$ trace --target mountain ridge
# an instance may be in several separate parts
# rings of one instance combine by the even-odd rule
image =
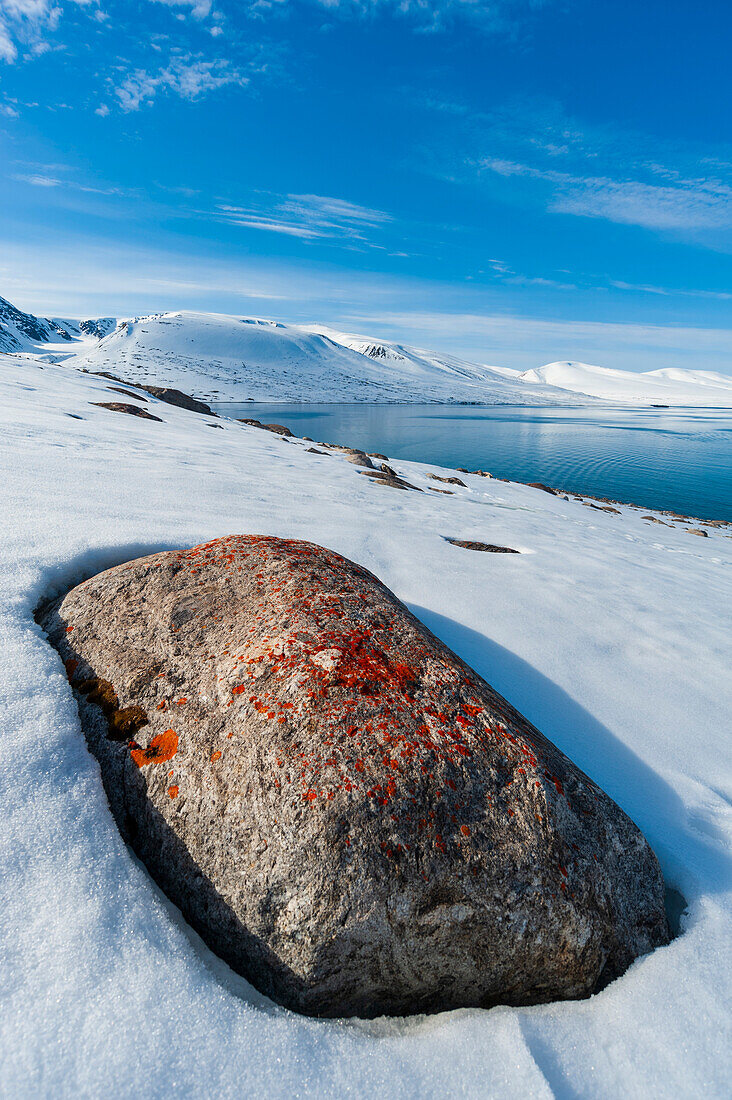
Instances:
[[[482,364],[396,342],[362,335],[350,334],[319,324],[295,325],[269,319],[184,310],[150,313],[122,319],[110,317],[75,320],[35,317],[0,297],[0,353],[26,355],[92,372],[105,371],[122,375],[132,382],[149,382],[176,387],[208,401],[426,403],[497,405],[576,405],[598,404],[732,407],[732,379],[711,371],[696,371],[670,367],[640,374],[574,361],[559,361],[521,372],[510,368]]]

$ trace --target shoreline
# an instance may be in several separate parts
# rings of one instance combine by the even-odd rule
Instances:
[[[400,458],[391,458],[386,455],[386,461],[401,461],[414,462],[430,466],[437,465],[444,469],[459,473],[485,477],[494,481],[540,488],[558,497],[568,500],[572,498],[579,502],[596,501],[603,505],[612,506],[616,505],[641,511],[646,511],[675,520],[720,529],[732,526],[732,520],[718,519],[708,519],[657,507],[584,492],[545,483],[527,482],[512,478],[505,478],[478,470],[470,470],[466,468],[445,466],[422,459]],[[331,443],[313,440],[309,437],[298,436],[287,427],[288,435],[303,442],[314,442],[321,447],[360,451],[360,448],[354,448],[342,443]],[[271,430],[271,426],[257,423],[262,430]],[[369,457],[375,457],[373,451]]]

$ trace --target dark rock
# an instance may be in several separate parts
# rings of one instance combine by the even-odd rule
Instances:
[[[370,469],[375,469],[370,457],[363,452],[353,449],[338,448],[340,452],[347,461],[354,465]]]
[[[512,548],[484,543],[479,541],[463,540],[450,537],[446,537],[446,541],[454,545],[467,549],[478,551],[497,553],[518,554],[521,552]]]
[[[376,458],[384,461],[388,461],[388,456],[378,453],[369,453],[370,458]]]
[[[140,385],[141,389],[162,401],[189,411],[212,416],[217,416],[206,403],[197,400],[174,388],[151,385]]]
[[[557,491],[550,487],[542,483],[538,482],[536,483],[528,483],[529,487],[533,487],[541,490],[552,495],[556,496],[558,495]]]
[[[427,476],[432,480],[438,481],[443,483],[465,487],[465,483],[460,479],[456,477],[444,477],[430,472]]]
[[[702,537],[709,537],[707,531],[700,528],[695,529],[693,528],[686,528],[685,531]]]
[[[619,515],[621,514],[620,510],[609,505],[598,505],[588,501],[583,501],[584,505],[596,510],[600,510],[607,513]]]
[[[84,371],[84,373],[90,373],[96,376],[104,378],[121,384],[127,386],[133,385],[126,380],[106,371],[94,371],[90,372]]]
[[[110,386],[106,389],[119,393],[136,400],[146,402],[147,398],[119,386]]]
[[[92,577],[46,609],[42,620],[76,690],[82,723],[120,828],[166,893],[212,948],[265,993],[299,1011],[323,1016],[401,1014],[476,1005],[527,1004],[588,995],[668,937],[662,877],[654,854],[635,825],[603,791],[431,633],[370,573],[333,552],[303,542],[235,535],[185,551],[155,554]],[[136,730],[127,742],[109,738],[109,718],[119,711]]]
[[[381,472],[388,475],[392,477],[397,477],[396,471],[384,461],[379,468]]]
[[[323,455],[326,453],[314,447],[309,447],[311,448],[307,448],[306,453],[310,453],[314,454]]]
[[[145,409],[125,403],[117,402],[90,402],[92,405],[110,410],[128,414],[158,422],[163,422],[160,418],[150,413]]]
[[[243,423],[252,426],[257,427],[264,430],[269,431],[282,437],[293,437],[293,434],[286,426],[277,424],[265,424],[256,419],[250,418],[237,418],[237,422]]]
[[[369,477],[378,484],[405,490],[412,490],[422,492],[422,490],[403,479],[397,475],[390,475],[381,470],[358,470],[359,473]]]

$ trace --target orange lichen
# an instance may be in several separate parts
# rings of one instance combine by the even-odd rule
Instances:
[[[168,794],[171,799],[175,799],[179,793],[179,789],[178,785],[173,785],[168,788]]]
[[[176,755],[178,748],[178,735],[174,730],[170,729],[153,738],[148,747],[144,749],[137,746],[131,750],[131,755],[136,765],[140,768],[147,765],[165,762],[171,759]]]
[[[217,762],[221,757],[223,753],[219,749],[211,754],[211,762]]]

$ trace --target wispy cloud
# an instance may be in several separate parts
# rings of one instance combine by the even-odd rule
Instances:
[[[411,23],[419,31],[441,31],[459,21],[466,21],[486,32],[504,31],[513,28],[533,11],[551,0],[304,0],[314,8],[319,8],[333,19],[363,19],[379,14],[388,14]],[[120,21],[98,6],[100,0],[0,0],[0,60],[11,63],[17,60],[21,49],[38,56],[52,47],[50,40],[67,10],[86,11],[89,17],[100,24],[108,23],[113,27]],[[207,33],[216,38],[222,36],[226,9],[235,17],[252,17],[261,22],[274,17],[279,18],[295,5],[293,0],[221,0],[215,8],[213,0],[146,0],[150,4],[169,8],[174,16],[184,21],[187,15],[205,27]]]
[[[392,221],[391,216],[385,212],[361,206],[345,200],[325,196],[292,194],[285,196],[266,196],[255,205],[243,206],[220,203],[215,210],[215,215],[233,225],[282,234],[308,240],[327,238],[338,238],[365,241],[367,230],[373,230]]]
[[[63,185],[63,181],[57,178],[41,174],[16,174],[13,178],[18,181],[27,183],[33,186],[48,188],[58,187]]]
[[[676,229],[719,228],[732,226],[732,187],[719,180],[681,179],[674,185],[659,185],[635,179],[616,179],[609,176],[587,176],[495,157],[484,157],[479,163],[479,168],[506,177],[521,177],[541,181],[550,185],[547,208],[551,211],[597,218],[654,229]]]
[[[152,103],[160,91],[167,91],[189,101],[198,99],[206,93],[229,85],[244,86],[249,83],[250,77],[225,59],[206,60],[189,56],[176,57],[165,67],[153,72],[137,69],[127,74],[114,91],[123,112],[137,111],[141,106]]]

